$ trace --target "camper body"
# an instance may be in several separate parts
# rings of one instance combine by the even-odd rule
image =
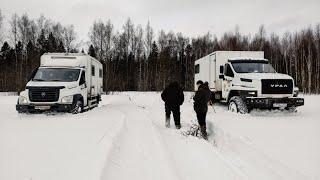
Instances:
[[[214,100],[229,104],[230,111],[245,113],[255,108],[268,109],[287,109],[291,111],[295,111],[295,108],[304,104],[304,98],[298,98],[298,88],[295,87],[293,78],[285,74],[277,73],[264,57],[264,51],[217,51],[195,61],[195,90],[197,90],[196,82],[199,80],[208,82],[210,88],[214,95]]]
[[[53,111],[78,113],[90,108],[96,107],[101,99],[101,95],[103,91],[103,69],[102,65],[99,61],[88,55],[79,53],[47,53],[41,56],[40,67],[39,67],[33,71],[28,79],[25,90],[21,92],[16,106],[17,112],[31,112],[48,110]]]

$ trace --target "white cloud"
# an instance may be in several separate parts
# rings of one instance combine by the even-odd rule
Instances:
[[[63,24],[74,24],[77,32],[81,39],[87,40],[88,31],[94,20],[100,19],[102,20],[111,19],[114,24],[116,29],[120,30],[125,20],[129,17],[137,24],[145,25],[149,19],[156,31],[163,29],[168,31],[181,32],[187,35],[194,36],[203,34],[209,31],[220,36],[224,32],[232,30],[238,24],[242,33],[255,33],[261,24],[265,24],[268,32],[272,31],[278,33],[282,33],[287,30],[295,31],[296,29],[306,27],[320,22],[320,14],[317,9],[320,5],[320,1],[316,0],[248,0],[154,0],[92,0],[88,1],[82,0],[53,0],[49,1],[39,0],[0,0],[1,8],[6,17],[10,17],[12,13],[16,12],[19,14],[27,13],[32,17],[37,17],[41,14]]]

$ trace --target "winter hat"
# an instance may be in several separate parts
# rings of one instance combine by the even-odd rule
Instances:
[[[199,80],[196,82],[196,85],[202,85],[203,83],[203,81]]]

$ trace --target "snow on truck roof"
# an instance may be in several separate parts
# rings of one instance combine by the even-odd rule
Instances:
[[[87,54],[83,53],[45,53],[43,55],[59,56],[63,55],[64,56],[87,56]]]
[[[94,61],[99,64],[101,64],[98,60],[86,54],[82,53],[46,53],[41,56],[41,66],[55,66],[74,67],[83,67],[87,66],[88,59],[89,60]]]
[[[229,63],[231,61],[266,61],[267,63],[268,60],[264,58],[260,58],[246,57],[233,57],[235,58],[230,58],[228,59]]]

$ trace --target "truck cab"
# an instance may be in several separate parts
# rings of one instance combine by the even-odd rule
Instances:
[[[49,110],[52,111],[64,112],[79,113],[86,109],[96,107],[101,99],[102,87],[102,66],[100,62],[89,56],[84,54],[76,54],[48,53],[41,56],[41,65],[32,72],[29,77],[24,91],[20,92],[20,94],[16,108],[18,112],[32,112]]]
[[[287,109],[291,111],[295,110],[295,108],[304,104],[304,100],[302,98],[298,98],[298,88],[295,87],[293,78],[285,74],[277,73],[271,65],[269,64],[267,59],[249,58],[230,58],[223,68],[224,70],[220,77],[223,82],[222,89],[222,101],[229,103],[229,110],[234,111],[238,111],[245,113],[254,108],[267,109]]]

